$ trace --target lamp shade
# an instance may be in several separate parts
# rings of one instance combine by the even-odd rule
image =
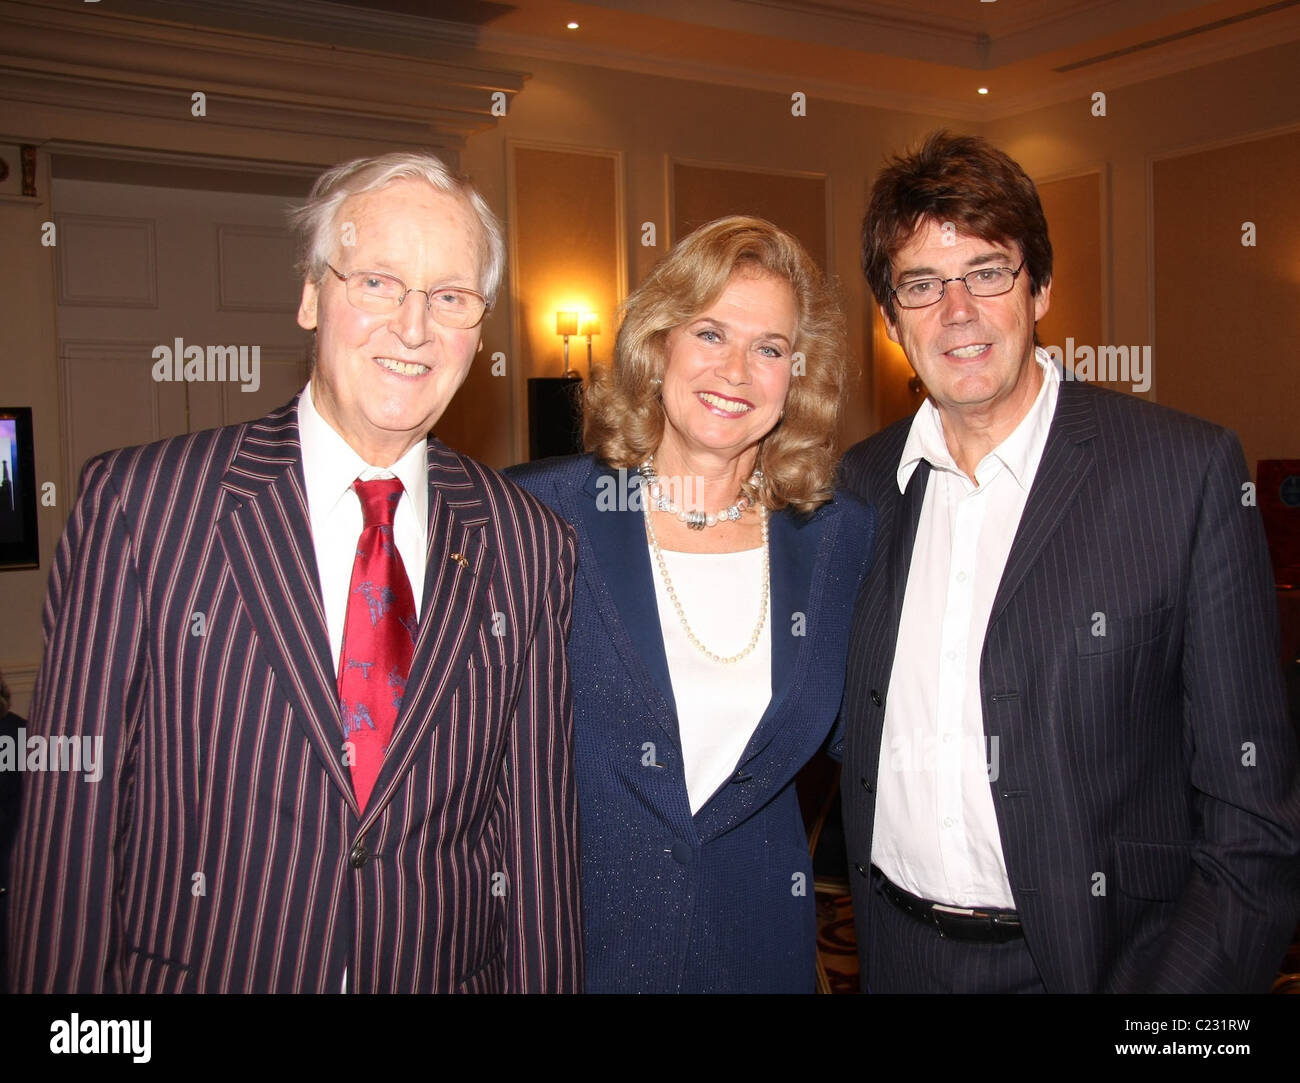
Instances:
[[[556,311],[556,335],[578,335],[579,313],[575,311]]]
[[[582,314],[579,325],[578,334],[584,336],[596,335],[600,333],[600,325],[599,316],[595,313],[588,312]]]

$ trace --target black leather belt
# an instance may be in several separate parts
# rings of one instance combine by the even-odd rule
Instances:
[[[876,868],[872,866],[873,877],[882,894],[907,915],[936,929],[940,936],[969,941],[1004,942],[1022,937],[1023,929],[1019,916],[1015,911],[984,908],[970,909],[954,907],[916,897],[896,886]]]

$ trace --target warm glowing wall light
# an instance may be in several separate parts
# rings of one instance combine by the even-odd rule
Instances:
[[[564,375],[570,376],[569,345],[570,336],[578,333],[579,323],[579,311],[556,311],[556,334],[563,336]]]
[[[587,337],[587,370],[590,375],[592,368],[592,336],[600,333],[600,327],[599,316],[592,312],[583,312],[580,321],[579,334]]]

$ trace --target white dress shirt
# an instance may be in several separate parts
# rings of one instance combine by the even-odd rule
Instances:
[[[734,664],[715,663],[690,642],[666,590],[652,552],[655,589],[663,641],[677,713],[688,796],[693,816],[735,772],[739,760],[771,700],[771,614],[767,613],[756,648]],[[727,658],[746,648],[760,616],[762,592],[763,548],[731,553],[709,554],[668,551],[662,553],[675,591],[694,635],[707,649]]]
[[[1046,442],[1058,399],[1060,374],[1048,353],[1036,350],[1044,380],[1034,403],[1014,431],[976,465],[974,483],[958,468],[946,444],[938,410],[928,398],[914,418],[896,474],[902,492],[922,458],[931,465],[906,586],[884,720],[871,860],[893,883],[916,896],[959,907],[1014,908],[989,781],[1000,765],[999,736],[984,734],[979,666],[991,609]]]
[[[299,398],[298,417],[305,485],[318,573],[336,676],[340,658],[348,599],[357,543],[364,523],[360,500],[352,486],[355,481],[397,476],[405,488],[394,517],[394,538],[411,586],[418,620],[420,616],[427,555],[428,469],[426,440],[420,440],[389,468],[370,466],[315,409],[310,381]]]
[[[298,400],[298,421],[305,487],[318,575],[336,678],[340,661],[351,578],[363,522],[360,499],[352,487],[354,481],[396,476],[405,487],[394,516],[394,538],[411,586],[418,620],[421,612],[427,552],[428,477],[427,440],[420,440],[388,469],[369,465],[315,409],[310,380]],[[347,972],[345,967],[340,992],[347,993]]]

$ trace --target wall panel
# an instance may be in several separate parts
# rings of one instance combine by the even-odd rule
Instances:
[[[1300,339],[1300,223],[1295,212],[1295,183],[1300,174],[1300,130],[1179,154],[1152,162],[1154,264],[1155,359],[1162,403],[1211,419],[1238,432],[1252,470],[1258,458],[1300,457],[1300,441],[1296,429],[1296,344]],[[1243,246],[1243,224],[1253,223],[1256,243]]]

